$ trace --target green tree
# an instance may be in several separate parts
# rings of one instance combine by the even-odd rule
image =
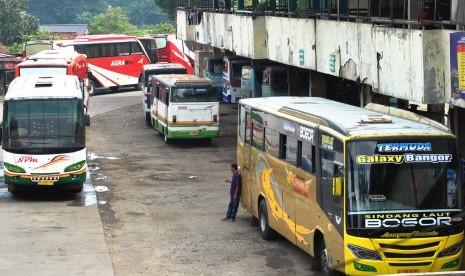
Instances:
[[[171,21],[173,21],[174,22],[176,18],[176,14],[178,1],[168,0],[154,0],[156,5],[166,12]]]
[[[22,36],[35,33],[38,29],[38,22],[36,18],[26,12],[28,7],[28,0],[0,0],[0,42],[6,45],[10,45],[14,43],[22,43]]]
[[[122,13],[122,9],[119,7],[110,7],[106,13],[102,13],[95,16],[93,21],[89,28],[89,34],[104,34],[113,33],[120,34],[137,35],[141,35],[141,31],[133,25],[129,23],[128,17]]]
[[[83,23],[87,23],[91,21],[81,21],[82,19],[86,19],[89,17],[82,17],[86,12],[92,15],[95,15],[106,11],[107,7],[107,0],[94,0],[90,1],[86,0],[31,0],[29,6],[29,12],[39,18],[41,24],[60,24]]]

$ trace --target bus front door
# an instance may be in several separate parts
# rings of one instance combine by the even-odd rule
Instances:
[[[248,187],[252,187],[256,185],[251,185],[250,181],[254,181],[250,176],[252,171],[251,154],[252,128],[252,123],[251,110],[248,108],[242,108],[241,112],[245,112],[244,116],[245,122],[244,121],[245,130],[244,145],[242,155],[243,159],[242,161],[243,167],[240,169],[244,171],[241,174],[242,188],[247,187],[249,190],[241,192],[242,198],[242,202],[245,206],[245,209],[250,210],[252,214],[257,213],[256,206],[252,205],[253,199],[253,190]]]

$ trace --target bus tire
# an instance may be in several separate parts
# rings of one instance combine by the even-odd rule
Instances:
[[[329,257],[328,252],[324,241],[323,239],[321,246],[320,245],[319,259],[321,271],[323,272],[323,275],[328,276],[345,275],[340,272],[332,269],[329,266]]]
[[[89,114],[85,114],[85,124],[86,126],[90,126],[90,115]]]
[[[170,144],[172,141],[172,139],[168,138],[165,134],[164,139],[164,140],[166,144]]]
[[[145,113],[145,122],[147,126],[152,127],[152,122],[151,118],[150,113]]]
[[[90,80],[89,81],[88,92],[90,96],[95,95],[95,85],[94,81]]]
[[[135,86],[135,90],[142,90],[144,85],[142,78],[142,76],[140,76],[138,80],[138,82]]]
[[[8,184],[8,190],[11,194],[16,195],[17,195],[19,190],[17,186],[13,184]]]
[[[269,225],[268,220],[267,207],[266,202],[267,201],[263,200],[260,202],[259,209],[259,227],[262,238],[262,239],[267,240],[272,240],[272,239],[276,238],[276,233]]]
[[[70,193],[80,193],[82,191],[83,187],[83,183],[79,183],[81,184],[71,186],[68,190]]]

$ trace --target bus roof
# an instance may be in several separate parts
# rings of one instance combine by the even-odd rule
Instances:
[[[450,132],[447,127],[432,120],[410,112],[394,108],[371,104],[367,105],[368,108],[362,108],[318,97],[266,97],[262,98],[252,98],[240,100],[240,103],[256,109],[281,116],[287,119],[303,120],[324,126],[334,130],[346,136],[365,136],[388,135],[442,135]]]
[[[61,59],[57,58],[55,59],[28,59],[24,61],[17,65],[17,66],[22,67],[42,67],[46,66],[51,67],[66,67],[68,63],[65,59]]]
[[[27,60],[50,59],[58,59],[67,60],[71,61],[74,58],[80,55],[85,55],[81,54],[80,54],[75,51],[70,52],[72,51],[67,52],[56,50],[43,50],[36,54],[32,55],[27,58]]]
[[[179,74],[163,74],[161,75],[155,75],[154,78],[158,79],[156,80],[170,86],[189,85],[213,85],[213,82],[211,80],[196,76],[197,75]]]
[[[123,34],[99,34],[97,35],[84,35],[75,37],[76,40],[84,40],[91,41],[100,40],[98,41],[105,40],[118,40],[131,38],[132,39],[138,38],[136,36],[132,36]]]
[[[81,91],[78,77],[69,75],[58,75],[54,76],[21,76],[14,79],[10,85],[7,93],[5,96],[5,101],[12,100],[37,99],[52,98],[75,98],[82,99],[83,96]]]
[[[147,64],[143,66],[143,70],[146,71],[152,71],[167,69],[184,69],[186,68],[182,65],[177,63],[157,63],[155,64]]]

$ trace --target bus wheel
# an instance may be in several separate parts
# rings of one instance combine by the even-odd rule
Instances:
[[[74,193],[80,193],[82,191],[83,187],[83,183],[80,183],[80,184],[72,186],[68,189],[69,192]]]
[[[164,138],[166,144],[169,144],[173,141],[165,135]]]
[[[324,240],[323,240],[321,245],[319,254],[320,254],[319,258],[321,270],[323,273],[323,275],[329,275],[333,276],[338,275],[345,275],[337,271],[336,271],[330,268],[329,265],[329,257],[328,253]]]
[[[260,202],[259,211],[259,227],[261,235],[264,240],[271,240],[275,238],[276,236],[276,232],[269,226],[268,222],[267,207],[266,202],[267,201],[263,200]]]
[[[8,184],[8,190],[11,194],[15,195],[18,194],[18,190],[17,186],[12,184]]]
[[[150,127],[152,126],[152,122],[151,118],[150,113],[146,113],[145,115],[145,119],[146,125]]]
[[[140,76],[138,82],[135,86],[135,90],[142,90],[143,88],[144,82],[143,84],[142,77],[143,76]]]
[[[95,83],[91,80],[89,80],[88,92],[90,96],[95,95]]]
[[[90,126],[90,115],[89,114],[85,114],[85,124],[86,126]]]

